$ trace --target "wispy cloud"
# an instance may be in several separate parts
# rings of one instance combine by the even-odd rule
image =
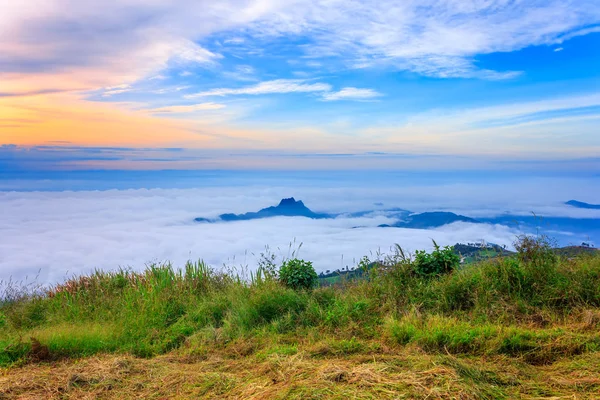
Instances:
[[[335,92],[330,92],[323,94],[323,100],[329,101],[342,100],[371,100],[378,97],[382,96],[382,94],[372,89],[364,89],[351,87],[347,87]]]
[[[188,89],[192,87],[193,86],[187,85],[183,85],[185,86],[178,86],[166,87],[152,91],[152,93],[159,94],[173,93]]]
[[[278,80],[267,81],[251,86],[239,88],[218,88],[184,96],[186,98],[193,98],[215,96],[242,95],[256,95],[271,94],[294,93],[327,92],[331,90],[331,85],[324,83],[309,83],[303,80],[287,79],[276,79]]]
[[[147,111],[152,114],[172,114],[191,113],[201,111],[218,110],[227,107],[223,104],[208,102],[209,103],[204,103],[189,105],[169,106],[157,108],[149,109]]]
[[[366,67],[380,65],[413,71],[425,75],[443,77],[477,77],[498,79],[512,76],[510,71],[481,74],[475,62],[476,56],[495,52],[508,52],[534,45],[561,43],[570,38],[600,31],[600,13],[597,0],[512,2],[501,0],[462,2],[458,1],[412,0],[401,2],[393,0],[333,0],[325,2],[298,0],[292,2],[225,0],[217,2],[193,1],[171,2],[160,0],[151,3],[114,0],[95,12],[89,10],[97,8],[94,0],[50,0],[34,7],[0,7],[3,17],[0,23],[0,71],[46,71],[50,69],[87,68],[95,67],[110,75],[127,76],[131,81],[160,70],[172,63],[212,64],[222,56],[197,43],[215,34],[226,35],[224,42],[229,45],[245,45],[251,41],[267,42],[287,36],[302,37],[307,43],[304,50],[317,66],[325,56],[339,58],[348,66]],[[102,86],[114,84],[114,77],[108,77]],[[101,38],[101,40],[82,40],[82,38]]]
[[[68,90],[47,88],[49,89],[34,90],[28,91],[4,92],[0,92],[0,98],[17,97],[28,97],[35,96],[52,94],[64,92],[68,92]]]
[[[556,43],[562,43],[575,37],[587,35],[587,34],[600,32],[600,26],[592,26],[590,27],[585,27],[581,29],[576,29],[569,31],[563,35],[560,36],[556,41]],[[596,25],[598,23],[597,19],[596,21]]]
[[[147,79],[150,81],[162,81],[167,79],[167,76],[166,76],[162,74],[158,74],[153,76],[152,76]]]
[[[229,79],[240,81],[257,81],[256,72],[255,68],[249,65],[237,65],[233,71],[227,71],[223,72],[223,76]]]
[[[416,151],[437,151],[448,154],[508,154],[521,157],[547,157],[559,159],[577,154],[591,156],[600,151],[600,138],[595,134],[597,122],[600,117],[600,94],[592,93],[587,95],[571,96],[510,104],[482,107],[437,109],[413,115],[403,120],[386,120],[384,124],[368,127],[358,135],[376,137],[382,141],[386,141],[391,148],[399,146]]]
[[[412,110],[413,116],[395,114],[392,101],[402,102],[400,90],[385,90],[398,70],[429,77],[507,80],[521,76],[507,62],[487,64],[481,55],[514,51],[541,44],[559,50],[566,40],[600,31],[600,8],[597,0],[508,1],[504,0],[331,0],[325,1],[303,0],[140,1],[114,0],[98,8],[98,0],[46,0],[33,7],[16,7],[0,1],[0,115],[44,121],[31,129],[3,120],[2,141],[33,145],[62,139],[80,144],[143,143],[189,146],[242,146],[242,139],[253,140],[253,148],[282,148],[295,145],[334,149],[344,146],[361,151],[395,148],[426,149],[475,153],[493,150],[510,154],[525,151],[528,145],[539,142],[556,157],[564,151],[591,154],[599,145],[592,117],[568,111],[598,106],[597,102],[565,96],[563,100],[526,103],[510,98],[514,106],[477,107],[461,112],[462,102],[475,101],[475,96],[458,96],[452,110],[428,89]],[[304,93],[312,100],[324,100],[293,114],[289,103],[268,99],[236,99],[220,112],[215,98],[280,94]],[[539,98],[545,88],[556,94],[569,90],[566,86],[536,85],[533,74],[526,79],[504,83],[507,87],[513,84],[534,85],[532,92],[525,89],[513,92]],[[341,105],[330,102],[346,100],[364,101],[379,99],[390,102],[379,110],[366,107],[345,115]],[[145,111],[153,106],[155,115],[188,114],[189,118],[156,118]],[[576,92],[594,78],[589,75],[571,87]],[[486,97],[482,105],[501,103],[495,92]],[[128,105],[115,101],[127,92]],[[346,125],[333,126],[336,119],[349,121]],[[437,86],[437,80],[427,80],[427,88]],[[381,73],[384,79],[374,85],[373,80]],[[442,106],[439,114],[426,111]],[[332,119],[330,107],[340,114]],[[375,144],[373,137],[384,138]],[[560,122],[560,128],[548,122]]]
[[[467,122],[490,123],[496,124],[500,121],[509,122],[517,118],[521,118],[531,116],[551,117],[553,113],[568,110],[594,108],[600,106],[600,93],[593,93],[585,95],[573,96],[545,99],[537,101],[523,102],[507,105],[501,105],[485,107],[477,107],[462,111],[451,111],[451,114],[439,115],[450,124],[456,122],[463,123]],[[428,120],[432,115],[425,115],[421,117]]]
[[[164,49],[157,46],[158,53],[163,52],[163,60],[187,63],[208,64],[214,63],[214,61],[223,57],[221,55],[210,51],[191,40],[182,39],[163,45]]]
[[[235,44],[233,45],[243,44],[245,41],[245,39],[240,37],[235,37],[233,38],[224,40],[223,43],[226,44]]]
[[[104,92],[102,94],[103,97],[108,97],[119,94],[125,93],[131,91],[132,89],[131,85],[127,84],[119,84],[121,85],[117,85],[109,87],[104,88]]]
[[[255,95],[274,94],[297,93],[319,93],[324,101],[349,100],[371,100],[383,95],[373,89],[365,88],[345,87],[338,91],[333,91],[331,85],[326,83],[310,83],[310,81],[298,79],[278,79],[280,80],[267,81],[259,83],[255,85],[238,88],[219,88],[193,94],[183,96],[189,99],[201,97],[241,95]]]
[[[363,68],[382,66],[413,71],[424,75],[440,77],[473,77],[497,79],[514,77],[515,71],[481,72],[476,63],[476,55],[519,50],[532,45],[553,44],[574,36],[595,32],[599,27],[586,28],[600,22],[600,12],[596,0],[583,0],[575,2],[556,0],[541,2],[510,2],[498,0],[467,2],[426,0],[398,2],[391,0],[377,1],[373,0],[353,1],[334,0],[326,2],[301,2],[293,3],[278,12],[276,18],[263,17],[253,24],[254,31],[264,35],[305,34],[311,42],[304,47],[308,56],[314,58],[331,57],[343,59],[351,67]]]

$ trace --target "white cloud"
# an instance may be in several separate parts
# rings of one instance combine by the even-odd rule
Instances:
[[[309,61],[305,63],[305,65],[311,68],[320,68],[324,65],[320,62],[316,61]]]
[[[351,87],[347,87],[335,92],[330,92],[323,94],[323,99],[327,101],[344,100],[370,100],[382,96],[382,94],[372,89],[364,89]]]
[[[519,2],[503,0],[409,0],[401,2],[393,0],[336,0],[324,1],[302,0],[280,1],[276,0],[166,1],[115,0],[98,7],[98,0],[48,0],[28,6],[5,1],[0,3],[0,52],[3,56],[0,70],[7,72],[45,71],[77,69],[97,74],[87,83],[92,89],[125,81],[132,82],[142,77],[154,75],[171,63],[197,63],[209,66],[221,57],[198,43],[214,34],[226,34],[228,44],[253,44],[289,36],[306,38],[305,54],[315,63],[328,62],[318,58],[335,57],[350,66],[366,67],[380,65],[440,77],[477,77],[497,79],[514,77],[515,71],[480,71],[476,64],[476,55],[519,50],[528,46],[561,43],[573,37],[597,32],[600,14],[597,0],[556,0]]]
[[[172,106],[158,107],[160,108],[147,109],[148,112],[154,114],[168,114],[191,113],[200,111],[217,110],[227,107],[223,104],[208,102],[209,103],[204,103],[189,105]]]
[[[561,36],[560,37],[556,42],[557,43],[562,43],[575,37],[588,35],[587,34],[600,32],[600,26],[595,26],[591,27],[587,27],[582,29],[577,29],[573,31],[571,31]]]
[[[273,94],[296,93],[306,93],[317,92],[322,93],[322,99],[326,101],[347,100],[370,100],[382,96],[382,94],[372,89],[347,87],[333,93],[331,85],[324,83],[309,83],[309,81],[298,79],[280,79],[269,81],[261,82],[255,85],[238,88],[218,88],[184,96],[188,99],[202,97],[237,95],[256,95]]]
[[[449,109],[445,112],[437,116],[444,118],[444,123],[448,125],[480,122],[505,121],[530,115],[542,114],[548,114],[554,112],[600,106],[600,93],[596,93],[592,93],[575,96],[569,96],[545,99],[537,101],[523,102],[512,104],[483,107],[476,107],[465,110]],[[426,121],[431,120],[435,113],[425,113],[415,117],[413,121]]]
[[[594,32],[597,28],[581,29],[600,22],[600,9],[596,0],[566,1],[559,0],[524,2],[511,2],[503,0],[486,0],[465,2],[456,0],[418,0],[399,2],[391,0],[375,1],[332,0],[327,2],[294,2],[271,17],[265,17],[256,21],[253,25],[254,30],[264,35],[304,34],[312,41],[305,47],[308,55],[313,58],[326,57],[340,58],[353,67],[365,68],[376,65],[386,65],[394,68],[414,71],[421,74],[440,77],[477,77],[496,79],[515,77],[515,71],[480,71],[476,64],[475,57],[481,54],[515,51],[530,46],[561,42],[573,36]]]
[[[508,241],[515,235],[510,229],[494,227],[460,226],[453,232],[440,232],[376,228],[377,224],[391,222],[384,217],[326,220],[321,221],[299,218],[279,218],[223,224],[202,224],[192,222],[194,217],[234,210],[240,212],[255,209],[272,204],[276,199],[271,196],[252,197],[240,190],[234,197],[216,195],[214,191],[209,195],[200,190],[141,190],[118,192],[36,193],[11,194],[2,198],[3,210],[8,212],[0,229],[3,239],[0,245],[0,278],[31,276],[41,268],[43,280],[60,281],[68,274],[90,272],[93,268],[114,269],[124,265],[140,269],[146,262],[170,260],[180,266],[188,259],[202,258],[214,266],[220,266],[224,263],[256,267],[256,259],[251,253],[258,254],[266,244],[287,254],[288,244],[295,239],[303,244],[300,256],[314,261],[319,270],[335,269],[339,267],[343,256],[348,263],[380,248],[386,251],[395,241],[411,249],[431,246],[431,236],[443,244],[451,244],[457,240],[475,240],[486,236],[489,241]],[[357,225],[368,225],[364,228],[351,229]]]
[[[191,86],[190,85],[187,85],[183,86],[178,86],[166,87],[152,91],[152,93],[158,94],[162,94],[178,92],[184,90],[191,88]]]
[[[512,182],[504,184],[458,185],[415,185],[391,190],[388,185],[375,187],[373,182],[351,186],[294,182],[285,187],[275,186],[208,187],[201,189],[184,189],[120,190],[77,192],[0,192],[0,238],[0,278],[34,276],[41,269],[41,280],[53,282],[63,280],[67,273],[89,273],[93,268],[115,269],[120,266],[141,269],[146,262],[171,260],[179,267],[188,259],[203,259],[217,268],[223,264],[256,266],[256,255],[268,245],[279,254],[286,254],[290,242],[304,243],[299,256],[313,261],[319,271],[351,265],[362,256],[381,250],[385,252],[396,242],[409,251],[431,247],[431,238],[443,245],[484,239],[490,242],[510,244],[518,233],[515,229],[501,226],[470,224],[456,224],[433,230],[383,229],[376,225],[392,222],[381,213],[359,218],[340,218],[332,220],[313,220],[301,218],[278,218],[217,224],[193,223],[193,217],[211,217],[226,212],[247,212],[275,204],[283,197],[294,195],[316,211],[333,212],[372,209],[374,202],[384,202],[384,207],[404,207],[417,211],[445,208],[476,216],[495,215],[505,210],[522,213],[544,207],[545,212],[561,215],[571,212],[586,212],[561,205],[556,199],[564,200],[563,193],[586,192],[570,182],[553,182],[562,188],[561,194],[546,182],[535,183],[529,182]]]
[[[178,41],[166,44],[163,49],[164,53],[163,59],[168,61],[173,60],[185,63],[208,64],[212,63],[217,59],[222,58],[222,56],[214,53],[198,45],[192,41],[183,39]],[[158,45],[156,49],[160,48]]]
[[[245,74],[253,74],[255,73],[255,69],[252,66],[248,65],[239,65],[235,67],[236,72],[237,72]]]
[[[168,77],[162,74],[158,74],[154,76],[152,76],[149,78],[147,79],[150,81],[155,81],[153,80],[161,81],[166,80]]]
[[[223,41],[223,43],[228,44],[234,44],[232,45],[243,44],[245,41],[245,39],[240,37],[234,37],[236,38],[227,39]]]
[[[372,125],[361,131],[361,135],[387,142],[390,148],[402,148],[422,152],[437,152],[445,154],[510,154],[515,157],[546,158],[560,159],[566,157],[595,157],[600,147],[600,137],[595,134],[597,121],[600,116],[596,108],[600,105],[600,93],[592,93],[587,94],[483,107],[436,109],[406,117],[387,118],[378,124]]]
[[[104,92],[102,94],[103,97],[109,97],[113,95],[124,93],[131,91],[132,89],[131,85],[127,84],[119,84],[121,85],[117,85],[109,87],[104,88]]]
[[[241,81],[257,81],[256,74],[256,70],[252,66],[248,65],[237,65],[233,71],[227,71],[223,72],[223,76],[230,79]]]
[[[562,47],[558,47],[554,49],[554,52],[560,52],[564,50],[564,48]]]
[[[331,90],[331,85],[323,83],[308,83],[304,80],[288,79],[279,79],[277,80],[267,81],[251,86],[239,88],[219,88],[184,96],[186,98],[193,98],[215,96],[240,95],[254,95],[292,93],[326,92]]]

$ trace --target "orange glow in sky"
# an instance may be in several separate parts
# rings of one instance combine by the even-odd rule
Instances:
[[[128,111],[106,103],[95,103],[78,100],[75,96],[63,95],[37,95],[0,100],[0,116],[3,125],[0,136],[0,142],[28,146],[46,144],[67,143],[71,145],[90,146],[113,146],[160,147],[178,145],[189,145],[195,147],[201,147],[207,143],[206,137],[188,131],[184,123],[153,117],[142,112]]]

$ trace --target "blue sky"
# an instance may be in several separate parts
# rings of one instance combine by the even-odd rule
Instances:
[[[318,168],[351,168],[356,162],[341,163],[330,154],[350,154],[365,158],[364,165],[381,168],[423,168],[433,162],[437,169],[465,158],[473,160],[462,168],[492,167],[499,162],[554,162],[593,163],[600,151],[600,0],[546,1],[477,0],[469,1],[282,1],[272,0],[207,2],[117,0],[108,5],[93,1],[50,0],[37,5],[0,5],[0,144],[4,145],[0,164],[16,170],[26,165],[55,169],[125,169],[306,168],[299,160],[319,156]]]

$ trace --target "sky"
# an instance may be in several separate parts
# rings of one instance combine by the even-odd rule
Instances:
[[[432,247],[432,238],[442,245],[483,240],[509,246],[524,231],[514,225],[457,223],[430,230],[377,228],[379,224],[393,223],[381,208],[398,206],[415,212],[448,211],[482,219],[508,215],[568,218],[573,231],[548,232],[560,236],[563,245],[589,240],[585,230],[600,218],[600,212],[565,206],[571,198],[600,205],[600,0],[111,0],[0,1],[0,282],[38,275],[41,282],[54,282],[95,269],[142,268],[146,263],[171,261],[180,267],[186,260],[202,258],[211,265],[256,268],[258,255],[267,245],[282,258],[293,241],[320,272],[354,264],[362,256],[388,250],[396,242],[410,251]],[[324,220],[285,218],[206,225],[195,223],[193,218],[254,211],[293,196],[315,211],[339,213],[373,209],[365,217]]]
[[[219,1],[113,0],[34,0],[25,2],[0,1],[0,168],[5,171],[261,169],[402,169],[439,170],[451,167],[464,170],[529,168],[600,172],[600,0],[377,0],[225,0]]]

